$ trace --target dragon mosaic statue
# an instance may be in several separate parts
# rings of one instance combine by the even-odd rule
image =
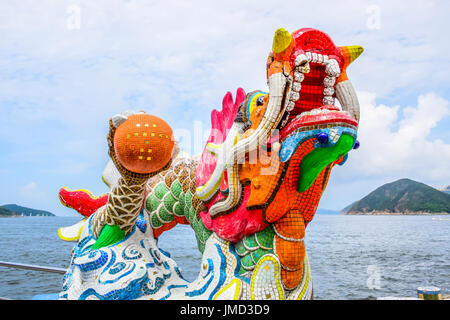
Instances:
[[[279,28],[275,33],[272,50],[267,59],[267,80],[269,92],[253,91],[246,94],[243,89],[238,89],[234,101],[230,92],[225,95],[221,112],[213,109],[211,134],[201,157],[192,157],[181,152],[173,140],[171,129],[162,119],[140,112],[127,112],[111,117],[108,138],[110,161],[103,173],[103,179],[110,188],[110,193],[96,198],[86,190],[71,191],[66,188],[61,189],[59,196],[62,203],[84,215],[85,219],[73,226],[60,228],[59,234],[62,239],[77,242],[73,250],[70,266],[65,276],[60,299],[310,299],[314,296],[304,241],[306,227],[313,218],[333,167],[346,161],[349,150],[358,148],[357,131],[360,114],[357,96],[345,70],[364,50],[358,46],[337,47],[326,33],[310,28],[305,28],[291,33]],[[178,224],[189,224],[194,231],[202,258],[201,270],[195,282],[186,281],[170,254],[158,248],[157,237]],[[342,107],[335,106],[335,97]]]

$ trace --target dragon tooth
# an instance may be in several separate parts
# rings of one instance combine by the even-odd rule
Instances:
[[[296,101],[298,100],[300,96],[298,92],[294,92],[294,91],[290,93],[290,100],[292,101]]]
[[[325,96],[323,99],[323,105],[334,105],[334,98],[333,98],[329,96]]]
[[[334,59],[330,59],[326,65],[325,69],[326,73],[330,76],[337,77],[340,75],[340,70],[338,62]]]
[[[309,62],[310,60],[311,62],[312,58],[311,52],[306,52],[306,56]]]
[[[332,96],[334,93],[334,88],[332,87],[325,87],[323,92],[324,94],[324,95],[328,96]]]
[[[324,79],[324,85],[327,87],[333,87],[335,83],[336,79],[337,78],[333,77],[326,76]]]
[[[287,112],[288,111],[292,111],[293,110],[295,106],[295,102],[291,101],[289,101],[286,107]]]
[[[294,82],[292,86],[292,90],[296,92],[300,92],[301,88],[301,84],[297,82]]]
[[[295,65],[298,66],[308,61],[309,60],[307,56],[305,54],[301,54],[297,56],[295,60]]]
[[[296,71],[294,73],[294,77],[296,82],[302,82],[304,79],[304,74],[300,72]]]
[[[323,62],[323,55],[321,54],[317,54],[317,63],[322,64]]]

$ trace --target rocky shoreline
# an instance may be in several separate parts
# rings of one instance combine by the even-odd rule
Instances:
[[[450,213],[446,212],[396,212],[377,211],[363,212],[356,212],[352,211],[354,212],[341,212],[341,214],[348,215],[449,215]]]
[[[17,218],[34,217],[53,217],[55,216],[43,215],[23,215],[23,216],[19,214],[15,214],[17,215],[0,215],[0,218]]]

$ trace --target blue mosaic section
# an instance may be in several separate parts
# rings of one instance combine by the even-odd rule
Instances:
[[[320,133],[325,133],[329,136],[332,137],[336,135],[341,136],[342,134],[346,134],[351,135],[356,140],[357,131],[353,129],[345,127],[334,127],[330,128],[326,128],[294,133],[286,138],[283,142],[279,154],[281,162],[287,162],[295,153],[298,147],[305,141],[309,139],[318,137]],[[331,147],[338,141],[333,139],[329,139],[324,143],[318,140],[315,143],[314,147]]]
[[[193,297],[201,295],[206,292],[214,278],[214,265],[212,260],[211,259],[207,259],[207,269],[208,267],[206,274],[202,276],[205,280],[208,276],[210,276],[206,283],[200,288],[196,290],[190,291],[185,293],[185,295],[189,297]]]
[[[214,290],[213,290],[209,296],[209,300],[213,300],[212,299],[214,295],[224,283],[227,275],[226,274],[226,269],[227,263],[226,258],[218,244],[215,244],[216,249],[217,247],[217,252],[219,253],[221,261],[220,262],[220,267],[219,272],[220,276],[218,284]]]
[[[59,295],[59,299],[78,299],[125,300],[142,298],[148,296],[156,295],[161,299],[171,298],[173,290],[187,286],[188,282],[182,278],[180,271],[167,252],[160,252],[154,239],[150,236],[151,230],[147,228],[147,222],[142,213],[137,220],[135,226],[129,235],[123,240],[113,245],[99,249],[90,248],[96,241],[91,230],[78,242],[72,251],[71,264],[63,279],[63,286],[62,291]],[[88,222],[90,226],[91,216]]]
[[[129,235],[122,241],[110,246],[99,249],[91,249],[96,240],[89,228],[87,234],[83,234],[81,238],[72,251],[72,257],[70,267],[63,278],[63,291],[59,294],[60,299],[74,299],[85,300],[89,299],[112,300],[147,299],[212,299],[219,290],[233,278],[238,278],[248,284],[250,279],[239,276],[240,259],[236,252],[232,243],[218,243],[212,240],[208,245],[199,277],[192,283],[185,280],[175,262],[170,258],[170,254],[157,248],[157,240],[153,239],[151,228],[147,228],[146,215],[141,215]],[[233,264],[233,268],[229,269],[229,264]]]
[[[236,266],[234,270],[234,277],[239,279],[249,284],[250,284],[250,278],[246,277],[243,277],[239,275],[240,265],[241,267],[240,258],[235,249],[235,247],[233,243],[230,243],[229,246],[229,252],[235,257],[237,262]]]
[[[142,211],[136,221],[136,227],[143,233],[145,233],[147,230],[147,223],[144,218]]]

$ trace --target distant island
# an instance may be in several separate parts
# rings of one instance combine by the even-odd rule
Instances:
[[[0,217],[11,217],[32,216],[55,216],[54,214],[47,211],[29,208],[21,206],[14,204],[8,204],[6,205],[0,206]]]
[[[402,179],[389,183],[378,188],[360,200],[343,209],[340,213],[350,215],[413,215],[436,214],[450,214],[450,194],[439,190],[422,183],[408,179]]]

